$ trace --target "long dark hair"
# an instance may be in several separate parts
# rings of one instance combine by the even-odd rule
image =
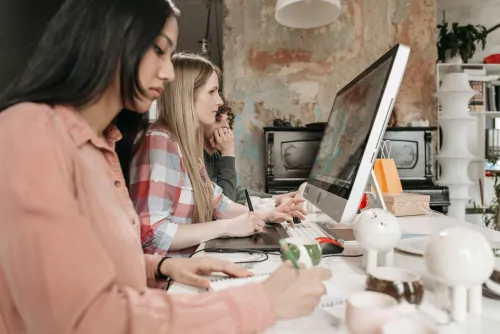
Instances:
[[[116,117],[114,121],[115,126],[118,128],[122,135],[122,139],[116,142],[115,149],[116,153],[117,153],[126,184],[127,188],[129,188],[130,182],[130,167],[132,159],[135,153],[136,147],[134,144],[140,133],[144,134],[149,124],[147,114],[142,114],[125,109],[123,109]],[[143,137],[141,135],[140,141]]]
[[[161,31],[169,15],[178,15],[178,10],[170,0],[67,0],[50,22],[33,57],[24,71],[5,92],[0,98],[0,111],[20,102],[33,102],[53,105],[60,104],[68,105],[78,108],[88,104],[100,98],[112,82],[118,70],[120,77],[120,90],[123,103],[134,103],[135,97],[145,93],[138,79],[139,66],[143,57]]]

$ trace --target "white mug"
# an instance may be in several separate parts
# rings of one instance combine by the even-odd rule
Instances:
[[[384,324],[395,317],[406,315],[416,311],[415,306],[407,303],[399,304],[396,299],[388,295],[379,292],[367,291],[363,291],[352,294],[347,300],[346,315],[346,326],[350,334],[379,334]]]

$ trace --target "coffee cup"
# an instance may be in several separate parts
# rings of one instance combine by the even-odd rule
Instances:
[[[322,254],[321,248],[317,240],[311,238],[299,237],[292,237],[284,239],[285,242],[297,261],[304,264],[306,268],[310,268],[316,266],[321,262]],[[282,249],[280,252],[283,261],[289,260],[288,255]]]
[[[494,257],[495,262],[494,269],[488,280],[485,283],[491,292],[495,293],[495,294],[500,296],[500,244],[496,243],[493,247],[493,251]]]
[[[405,303],[400,305],[395,298],[383,293],[372,291],[363,291],[352,294],[347,300],[346,307],[346,326],[350,334],[379,334],[383,325],[393,318],[409,314],[416,310],[415,306]]]
[[[391,296],[400,302],[405,301],[409,303],[418,305],[422,302],[424,289],[422,280],[419,275],[409,270],[393,267],[377,267],[368,273],[366,283],[366,290],[380,292]]]

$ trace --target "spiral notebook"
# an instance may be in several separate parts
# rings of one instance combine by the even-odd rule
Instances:
[[[322,298],[320,304],[321,307],[329,307],[344,304],[347,298],[351,293],[364,290],[365,279],[364,275],[348,273],[350,274],[341,274],[337,273],[329,280],[324,282],[327,292]],[[258,274],[254,276],[246,278],[226,278],[212,281],[211,284],[210,290],[217,291],[232,287],[239,286],[250,283],[261,282],[268,278],[271,274],[267,273],[265,274]]]

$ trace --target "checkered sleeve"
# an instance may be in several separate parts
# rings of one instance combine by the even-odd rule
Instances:
[[[183,185],[183,178],[188,177],[182,168],[183,162],[176,142],[166,133],[158,131],[153,131],[146,134],[144,141],[132,162],[130,173],[130,191],[131,197],[141,222],[141,241],[149,245],[144,249],[146,253],[166,254],[172,243],[178,227],[178,220],[185,221],[185,217],[175,217],[176,211],[179,212],[180,201]]]
[[[230,200],[230,199],[223,194],[223,192],[222,188],[217,185],[216,183],[212,182],[213,186],[214,198],[214,214],[215,218],[220,219],[222,218],[224,213],[227,209],[230,204],[234,202]]]

